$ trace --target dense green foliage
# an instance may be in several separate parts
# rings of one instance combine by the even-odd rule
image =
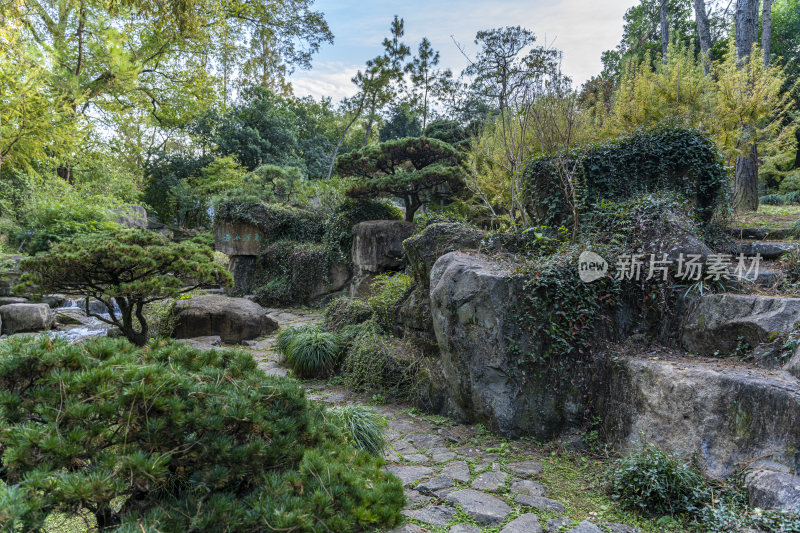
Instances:
[[[103,301],[108,309],[110,318],[92,315],[105,322],[117,326],[130,341],[142,346],[149,337],[148,325],[143,312],[145,305],[165,298],[176,297],[205,283],[227,284],[231,282],[230,274],[222,267],[214,262],[213,251],[209,248],[190,241],[175,243],[156,233],[143,230],[123,229],[111,231],[83,234],[58,243],[50,251],[22,261],[21,267],[24,272],[22,282],[43,293],[67,293]],[[121,316],[114,314],[112,297],[120,308]],[[138,321],[138,329],[134,324],[134,320]]]
[[[414,214],[420,206],[435,199],[442,187],[454,193],[463,187],[460,164],[460,153],[454,148],[445,142],[434,139],[419,137],[388,141],[340,156],[335,166],[340,174],[362,178],[362,182],[350,189],[347,194],[354,198],[393,196],[401,198],[405,207],[405,217],[407,221],[413,221]]]
[[[622,503],[646,514],[658,516],[663,515],[693,514],[698,512],[709,496],[709,487],[699,472],[679,456],[668,455],[653,445],[647,445],[619,460],[609,474],[609,488],[613,497]]]
[[[373,279],[371,289],[372,294],[368,300],[368,304],[372,307],[377,325],[387,332],[391,332],[396,319],[396,314],[398,306],[407,295],[413,281],[410,275],[403,273],[385,273],[377,276]]]
[[[526,173],[525,190],[527,208],[534,220],[543,225],[556,226],[569,223],[574,215],[562,188],[554,185],[560,183],[559,173],[563,163],[578,184],[579,216],[601,200],[622,201],[643,193],[671,191],[681,193],[692,202],[698,216],[707,223],[724,200],[724,188],[727,178],[727,172],[713,143],[700,132],[678,129],[657,129],[640,133],[603,145],[557,157],[543,156],[535,159],[530,163]]]
[[[374,408],[358,404],[349,404],[344,406],[336,407],[331,410],[338,425],[343,427],[345,434],[348,435],[355,447],[366,451],[375,456],[380,457],[386,446],[386,442],[383,432],[387,424],[385,419],[379,415]]]
[[[89,511],[100,527],[120,531],[361,531],[397,525],[404,499],[399,480],[380,470],[380,461],[347,445],[345,434],[327,422],[321,409],[307,400],[301,387],[291,380],[265,377],[248,354],[232,351],[198,351],[176,343],[154,343],[140,350],[122,340],[97,340],[74,346],[50,339],[24,337],[0,342],[0,448],[4,459],[0,474],[0,520],[13,530],[39,530],[51,512],[75,516]]]
[[[353,299],[346,297],[340,297],[333,300],[326,306],[324,316],[324,322],[326,329],[338,333],[347,327],[363,323],[371,318],[373,314],[373,307],[362,299]]]
[[[231,199],[217,204],[216,217],[221,220],[248,223],[258,228],[262,233],[263,243],[269,243],[281,240],[289,240],[297,242],[321,242],[325,230],[324,221],[321,216],[308,210],[279,204],[268,204],[260,201],[242,202]]]
[[[341,352],[341,341],[335,334],[318,329],[310,328],[310,329],[298,332],[293,335],[285,348],[286,362],[297,377],[304,378],[320,377],[328,374],[336,364]]]

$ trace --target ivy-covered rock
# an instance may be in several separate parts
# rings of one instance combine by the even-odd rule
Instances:
[[[551,226],[565,225],[571,228],[573,213],[560,185],[562,178],[559,174],[563,168],[576,169],[570,173],[580,192],[578,209],[580,217],[601,201],[623,201],[644,193],[671,191],[689,199],[697,215],[704,221],[709,221],[723,200],[723,191],[727,178],[727,171],[719,151],[711,140],[699,131],[682,129],[658,128],[588,149],[565,154],[541,156],[530,162],[525,172],[524,193],[527,210],[536,223]]]
[[[408,259],[408,264],[416,282],[427,291],[430,284],[430,270],[438,258],[452,251],[477,249],[487,233],[475,227],[464,224],[452,223],[437,223],[429,226],[418,234],[406,239],[403,243],[403,249]]]
[[[280,204],[269,204],[261,202],[242,202],[234,200],[219,203],[216,207],[215,222],[244,224],[258,229],[261,233],[260,239],[263,244],[281,240],[290,240],[300,242],[320,242],[325,232],[325,222],[322,216],[307,210]],[[218,231],[217,236],[225,234]]]
[[[86,510],[99,529],[110,531],[368,531],[394,527],[400,520],[404,497],[400,481],[380,469],[381,461],[350,446],[341,431],[325,420],[321,408],[307,400],[303,390],[295,381],[264,376],[250,355],[234,351],[198,351],[173,342],[151,344],[139,349],[123,340],[102,339],[74,345],[46,338],[23,338],[0,343],[0,449],[4,453],[0,475],[0,500],[6,503],[0,511],[5,525],[21,531],[41,530],[49,514],[86,518]]]

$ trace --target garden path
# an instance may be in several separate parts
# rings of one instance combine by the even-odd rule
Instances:
[[[470,533],[485,532],[518,533],[566,532],[575,533],[634,533],[635,529],[625,525],[601,523],[596,514],[565,501],[554,500],[542,478],[556,462],[531,441],[507,441],[494,437],[481,426],[460,424],[446,417],[426,415],[408,406],[392,404],[375,405],[373,400],[324,381],[303,381],[310,399],[333,405],[352,403],[372,404],[387,420],[386,439],[389,445],[384,455],[387,470],[396,475],[404,484],[407,502],[403,512],[408,521],[394,533]],[[276,333],[247,343],[244,350],[250,351],[261,369],[270,375],[287,376],[289,371],[282,365],[282,357],[273,349]],[[320,322],[322,318],[318,313],[304,309],[274,309],[269,314],[282,328]],[[585,490],[599,490],[596,486]]]

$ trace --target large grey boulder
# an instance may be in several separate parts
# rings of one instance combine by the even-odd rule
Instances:
[[[416,226],[410,222],[394,220],[363,221],[353,227],[353,242],[352,247],[353,277],[351,284],[351,296],[360,296],[368,293],[370,282],[376,274],[398,270],[404,265],[402,242],[416,232]]]
[[[794,330],[800,318],[800,298],[773,297],[767,296],[727,294],[709,294],[699,298],[685,319],[681,336],[682,344],[687,350],[704,355],[723,354],[730,354],[745,343],[752,347],[768,340],[776,333],[788,333]]]
[[[0,306],[0,323],[2,323],[2,333],[7,334],[42,331],[51,329],[55,324],[55,317],[53,312],[47,304],[14,303]]]
[[[598,395],[596,412],[603,420],[605,432],[622,451],[634,450],[640,442],[653,442],[665,450],[695,457],[699,468],[708,476],[720,479],[732,474],[737,464],[747,464],[758,459],[769,459],[790,469],[800,466],[800,458],[796,451],[800,442],[800,381],[783,371],[768,371],[748,367],[727,365],[708,361],[698,362],[652,358],[620,358],[616,363],[612,363]]]
[[[800,347],[798,347],[788,362],[784,365],[783,369],[791,374],[796,378],[800,379]]]
[[[278,326],[274,320],[267,316],[267,310],[256,303],[242,298],[235,298],[219,295],[202,295],[183,300],[178,300],[173,307],[172,314],[176,321],[176,325],[173,331],[173,338],[186,338],[205,337],[218,335],[225,343],[236,344],[274,331]]]
[[[796,513],[800,513],[800,476],[764,469],[760,469],[749,473],[744,480],[748,491],[750,506],[765,509],[778,509]]]
[[[522,293],[521,280],[514,276],[510,268],[482,255],[452,252],[438,258],[431,271],[430,307],[435,333],[441,353],[443,372],[451,400],[460,411],[455,414],[472,421],[481,422],[508,437],[528,435],[538,438],[552,438],[567,428],[579,426],[583,413],[582,392],[574,387],[552,387],[553,380],[559,378],[545,372],[535,376],[527,372],[520,354],[527,354],[540,348],[519,325],[516,301]]]

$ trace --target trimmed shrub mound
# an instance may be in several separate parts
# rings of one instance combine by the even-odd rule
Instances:
[[[373,309],[368,303],[358,299],[353,299],[346,297],[340,297],[331,301],[325,309],[324,320],[325,328],[338,334],[347,327],[363,323],[371,318],[373,313]]]
[[[336,422],[345,432],[357,448],[362,449],[375,456],[381,456],[386,446],[386,441],[382,431],[387,425],[386,421],[374,408],[358,404],[350,404],[330,409]]]
[[[335,334],[316,329],[310,329],[294,334],[286,347],[286,362],[292,369],[297,377],[304,378],[318,377],[326,374],[335,366],[342,349],[341,341]]]
[[[299,242],[321,242],[325,229],[325,222],[321,215],[302,209],[280,204],[270,204],[259,202],[229,200],[218,204],[216,208],[215,219],[233,222],[243,222],[255,225],[263,232],[264,244],[280,240],[289,240]]]
[[[585,212],[599,201],[622,201],[644,193],[669,191],[679,193],[691,201],[698,216],[704,221],[709,221],[722,199],[722,191],[727,178],[725,165],[715,145],[707,136],[695,130],[658,128],[581,151],[575,151],[559,156],[566,159],[566,167],[577,180],[579,195],[579,212]],[[560,186],[558,156],[542,156],[531,161],[526,171],[524,187],[525,202],[529,213],[536,223],[549,226],[570,225],[572,214]]]
[[[401,482],[380,470],[381,461],[349,445],[343,432],[324,418],[323,410],[307,400],[295,381],[264,376],[248,354],[232,351],[199,351],[174,342],[152,343],[140,349],[122,340],[100,339],[75,346],[44,337],[10,339],[0,344],[0,450],[3,456],[0,485],[0,520],[14,531],[40,530],[51,513],[62,513],[68,517],[93,515],[100,529],[123,531],[321,531],[360,531],[394,527],[401,519],[400,512],[404,500]]]

